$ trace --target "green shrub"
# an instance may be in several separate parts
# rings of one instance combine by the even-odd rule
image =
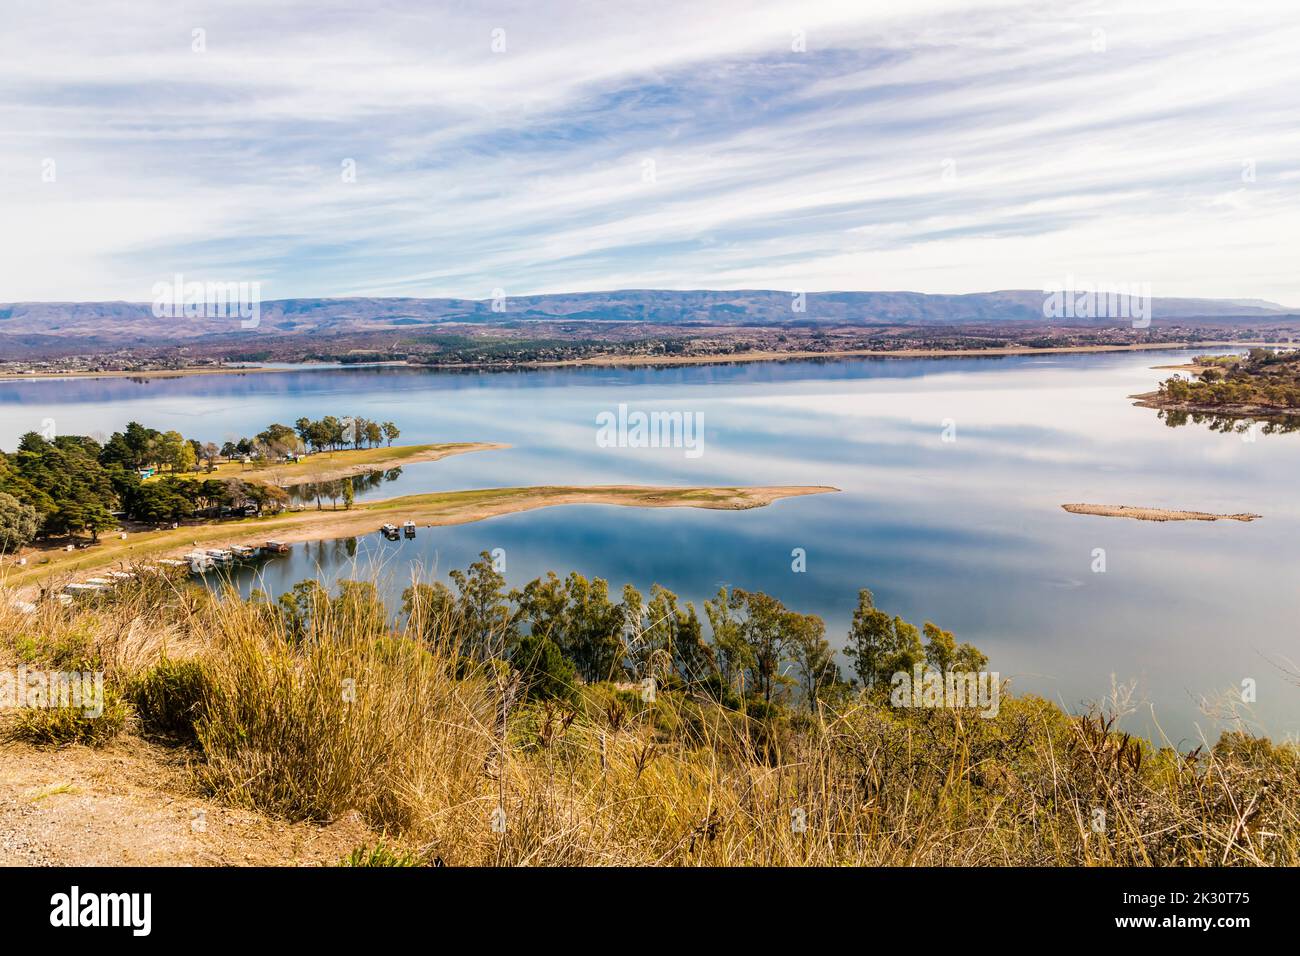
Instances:
[[[576,668],[555,643],[547,638],[532,635],[521,638],[512,657],[512,663],[520,671],[525,697],[531,700],[561,700],[571,704],[576,703],[578,679]]]
[[[93,632],[84,626],[67,628],[61,632],[51,633],[47,631],[17,635],[12,639],[14,651],[23,663],[46,665],[55,669],[97,669]]]
[[[195,724],[201,714],[210,687],[206,668],[197,660],[177,661],[165,658],[157,664],[135,677],[129,684],[127,692],[140,718],[143,730],[147,733],[186,744],[197,743]]]
[[[16,717],[4,735],[7,739],[26,742],[41,746],[61,746],[75,744],[102,746],[115,738],[124,728],[131,715],[130,705],[107,683],[104,687],[102,713],[98,716],[87,716],[82,708],[70,707],[44,708],[23,708],[17,711]]]
[[[419,857],[407,851],[399,851],[387,846],[381,841],[372,848],[368,846],[362,846],[355,849],[340,862],[340,866],[349,867],[415,867],[424,865]]]

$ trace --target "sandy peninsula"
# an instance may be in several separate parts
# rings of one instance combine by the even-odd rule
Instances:
[[[1249,513],[1223,514],[1155,508],[1147,508],[1122,505],[1111,505],[1075,503],[1061,505],[1063,509],[1070,513],[1113,517],[1121,517],[1147,521],[1211,521],[1228,520],[1248,522],[1263,516]]]
[[[48,551],[21,567],[9,566],[0,583],[16,589],[49,577],[72,579],[97,569],[118,565],[124,567],[168,556],[178,556],[196,548],[215,548],[238,544],[258,545],[270,539],[290,543],[357,536],[376,532],[382,524],[412,521],[419,527],[463,524],[507,514],[560,505],[600,504],[650,508],[687,507],[727,510],[742,510],[763,507],[784,498],[834,492],[840,489],[826,486],[680,487],[610,485],[606,486],[545,486],[440,492],[357,503],[351,510],[305,510],[260,517],[131,534],[125,539],[105,537],[95,546],[80,551]]]

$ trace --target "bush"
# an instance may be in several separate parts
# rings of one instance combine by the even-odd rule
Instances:
[[[107,683],[104,687],[102,713],[98,716],[87,716],[82,708],[72,707],[40,708],[24,708],[18,711],[15,719],[4,735],[6,739],[31,743],[40,746],[60,746],[79,744],[97,747],[105,745],[121,733],[131,715],[130,705]]]
[[[452,679],[452,660],[408,638],[377,641],[348,614],[326,614],[308,639],[294,645],[246,603],[231,600],[209,617],[212,654],[207,660],[208,695],[195,729],[206,758],[200,779],[212,792],[237,804],[292,820],[326,821],[354,809],[372,826],[396,832],[428,822],[427,806],[459,806],[476,797],[491,739],[495,705],[478,678]]]
[[[129,683],[127,693],[140,718],[143,730],[147,733],[185,744],[197,744],[196,723],[200,716],[209,692],[208,676],[203,664],[196,660],[176,661],[164,657],[159,663],[140,674]]]
[[[383,842],[379,842],[373,848],[362,846],[355,849],[341,861],[340,866],[349,867],[415,867],[424,865],[419,857],[409,852],[396,850],[387,846]]]
[[[576,703],[578,679],[576,667],[553,641],[545,637],[527,636],[521,639],[512,657],[512,663],[520,670],[525,697],[535,700],[556,699],[572,704]]]

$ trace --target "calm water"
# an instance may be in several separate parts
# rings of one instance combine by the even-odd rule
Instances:
[[[1175,352],[983,359],[879,360],[631,370],[589,369],[469,374],[374,368],[143,380],[0,382],[0,448],[52,417],[61,433],[108,433],[131,420],[217,442],[254,433],[271,421],[349,413],[399,423],[404,442],[494,440],[514,447],[411,466],[358,497],[380,497],[442,489],[561,483],[829,484],[842,493],[782,501],[766,509],[741,512],[570,506],[420,532],[414,541],[386,542],[377,533],[355,541],[295,546],[293,555],[242,575],[239,584],[279,592],[302,577],[382,573],[394,594],[409,581],[413,563],[440,577],[487,549],[505,548],[510,583],[570,569],[647,589],[655,581],[698,603],[725,584],[773,592],[791,607],[825,616],[829,634],[843,637],[860,587],[871,587],[879,605],[918,624],[929,618],[982,648],[1016,690],[1038,692],[1072,708],[1110,694],[1113,681],[1137,681],[1138,694],[1175,743],[1218,730],[1198,702],[1255,679],[1258,699],[1249,711],[1254,724],[1277,737],[1300,733],[1300,691],[1283,672],[1300,664],[1297,636],[1300,572],[1300,434],[1258,437],[1254,443],[1192,425],[1174,430],[1125,398],[1170,374],[1150,368],[1186,358]],[[704,413],[704,454],[691,460],[680,450],[599,448],[595,417],[622,401],[637,409]],[[1074,501],[1260,513],[1261,521],[1165,524],[1071,515],[1059,505]],[[1127,721],[1137,732],[1152,733],[1152,714],[1146,706]],[[793,548],[807,550],[807,573],[791,572]],[[1091,570],[1097,548],[1105,549],[1106,573]],[[955,442],[942,441],[946,419],[955,427]]]

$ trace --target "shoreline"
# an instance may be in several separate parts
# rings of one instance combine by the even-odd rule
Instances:
[[[745,352],[691,356],[609,355],[549,361],[526,361],[509,364],[493,363],[465,363],[432,365],[404,362],[382,362],[347,364],[319,363],[299,363],[286,367],[251,366],[247,367],[202,367],[148,371],[87,371],[26,374],[10,372],[0,373],[0,381],[38,381],[107,378],[178,378],[203,375],[288,373],[310,371],[337,371],[383,367],[436,371],[537,369],[592,366],[601,367],[673,366],[784,361],[832,360],[846,358],[966,358],[1198,349],[1202,348],[1263,347],[1262,343],[1223,341],[1200,341],[1196,342],[1140,343],[1117,345],[1051,346],[1046,347],[1004,346],[981,349],[852,349],[821,352],[803,351],[776,352],[756,350]]]
[[[1158,410],[1180,411],[1192,414],[1217,415],[1227,418],[1254,419],[1273,421],[1300,418],[1300,408],[1287,408],[1274,406],[1252,405],[1211,405],[1200,403],[1180,402],[1162,398],[1158,390],[1128,396],[1136,407]]]
[[[938,349],[916,348],[891,350],[869,349],[848,349],[823,352],[801,351],[776,352],[762,351],[694,356],[595,356],[586,358],[548,362],[519,363],[535,367],[592,366],[628,366],[719,364],[734,362],[795,361],[846,358],[969,358],[1038,355],[1152,351],[1164,350],[1244,346],[1248,343],[1198,341],[1194,343],[1177,342],[1163,343],[1138,343],[1118,345],[1049,346],[1045,347],[1015,346],[1001,346],[979,349]]]
[[[286,543],[339,539],[378,532],[380,524],[413,521],[419,526],[430,527],[464,524],[513,513],[570,504],[601,504],[636,507],[692,507],[716,510],[747,510],[766,506],[781,499],[840,491],[832,486],[756,486],[690,487],[610,485],[606,486],[542,486],[438,492],[375,500],[355,504],[351,510],[313,509],[149,532],[131,533],[126,540],[106,537],[87,550],[46,552],[48,561],[21,567],[9,563],[0,575],[0,587],[15,591],[32,589],[43,577],[75,576],[116,565],[126,566],[184,554],[197,548],[212,548],[277,540]]]

